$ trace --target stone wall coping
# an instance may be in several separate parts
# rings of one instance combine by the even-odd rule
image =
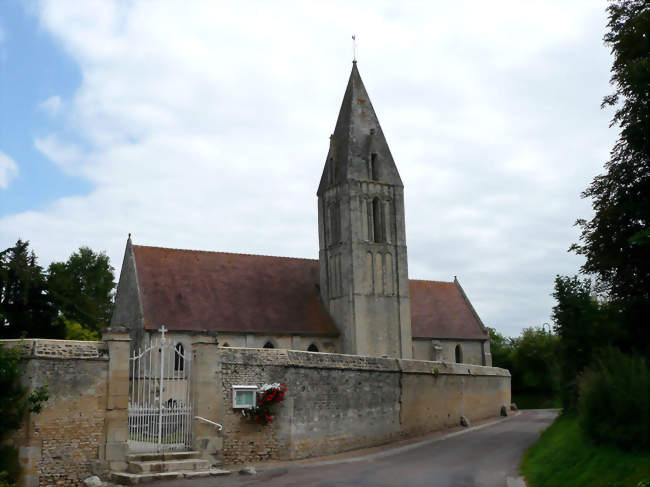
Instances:
[[[491,376],[500,376],[511,377],[509,371],[498,367],[484,366],[472,364],[454,363],[438,361],[426,361],[406,359],[401,359],[399,362],[401,366],[401,370],[406,373],[414,373],[440,375]]]
[[[375,371],[438,375],[493,376],[511,377],[509,371],[505,369],[477,365],[389,358],[363,356],[278,349],[264,349],[233,347],[219,348],[219,359],[221,363],[232,364],[270,366],[289,366],[306,368],[344,369],[353,370],[371,370]]]
[[[106,343],[101,341],[87,341],[44,339],[4,339],[0,340],[0,346],[15,347],[21,347],[21,355],[26,358],[51,359],[73,359],[96,360],[108,360],[108,348]]]

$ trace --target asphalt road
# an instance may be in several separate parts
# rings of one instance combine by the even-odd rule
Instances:
[[[473,431],[436,441],[430,441],[386,451],[364,457],[352,457],[328,463],[318,462],[311,464],[291,465],[264,470],[253,476],[234,473],[229,476],[177,481],[159,482],[160,487],[222,487],[236,486],[281,487],[289,486],[350,487],[364,486],[505,487],[507,477],[517,477],[519,464],[524,451],[537,440],[540,431],[552,422],[558,412],[549,410],[523,411],[518,415]]]

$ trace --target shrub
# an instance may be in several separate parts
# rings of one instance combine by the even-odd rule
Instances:
[[[0,390],[2,394],[2,401],[0,401],[0,443],[5,439],[11,431],[19,428],[28,412],[37,413],[41,411],[43,402],[48,400],[47,386],[39,387],[30,393],[26,388],[21,385],[19,367],[21,346],[10,348],[0,345]],[[0,450],[0,487],[10,486],[17,482],[20,472],[20,468],[17,451],[9,445],[1,445]]]
[[[21,468],[18,457],[18,450],[10,445],[2,445],[0,448],[0,487],[9,487],[14,486],[19,477],[21,470]]]
[[[579,387],[578,422],[583,433],[597,444],[610,443],[627,450],[646,449],[650,447],[649,438],[649,405],[650,373],[646,360],[640,357],[628,356],[616,349],[607,349],[595,366],[589,367],[580,380]]]

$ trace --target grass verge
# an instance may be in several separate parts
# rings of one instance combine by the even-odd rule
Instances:
[[[549,428],[543,432],[538,442],[525,453],[521,471],[530,487],[556,487],[560,486],[583,487],[597,487],[601,486],[614,487],[650,487],[650,462],[648,452],[626,452],[611,446],[595,446],[582,436],[575,415],[560,415]]]

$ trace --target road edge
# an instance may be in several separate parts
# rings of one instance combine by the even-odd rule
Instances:
[[[258,464],[254,467],[260,472],[281,469],[301,469],[314,467],[327,466],[346,463],[354,463],[362,461],[373,460],[409,451],[416,448],[435,443],[471,432],[475,431],[507,421],[520,415],[522,411],[517,411],[515,414],[476,426],[470,427],[434,438],[420,441],[406,445],[378,452],[346,458],[327,460],[320,461],[316,460],[312,462],[300,463],[289,462],[278,465],[265,466],[262,464]],[[518,485],[513,483],[513,487]]]

